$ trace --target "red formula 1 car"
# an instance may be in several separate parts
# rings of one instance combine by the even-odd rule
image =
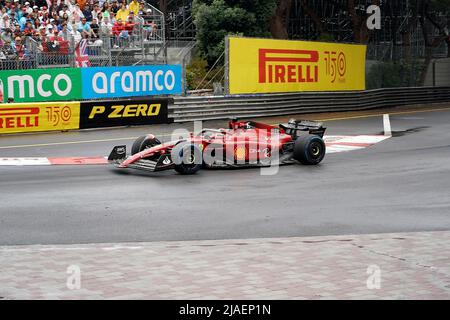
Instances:
[[[182,174],[192,174],[202,168],[221,168],[278,165],[298,162],[308,165],[315,165],[321,162],[325,154],[325,144],[322,138],[326,129],[321,123],[303,120],[291,120],[287,123],[274,126],[252,121],[239,121],[233,118],[229,123],[229,129],[203,129],[198,134],[190,133],[188,137],[162,143],[151,134],[137,138],[133,144],[131,151],[131,155],[127,156],[126,146],[115,146],[108,158],[109,162],[120,168],[131,168],[152,171],[158,171],[172,169]]]

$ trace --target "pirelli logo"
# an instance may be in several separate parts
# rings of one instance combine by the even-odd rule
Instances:
[[[32,107],[20,108],[15,107],[11,108],[0,108],[0,129],[11,129],[22,128],[39,127],[39,115],[40,109],[37,107]]]
[[[291,83],[314,82],[318,82],[319,80],[318,64],[319,60],[319,52],[315,50],[273,49],[259,49],[258,62],[259,68],[259,83]]]

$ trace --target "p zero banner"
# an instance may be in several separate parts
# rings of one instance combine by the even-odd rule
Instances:
[[[81,102],[80,129],[89,128],[110,127],[117,126],[140,125],[144,125],[165,123],[169,123],[168,114],[168,99],[141,99],[143,100],[100,101]]]
[[[57,69],[36,69],[22,70],[0,71],[0,102],[6,102],[8,98],[13,98],[15,102],[33,102],[48,101],[77,100],[81,99],[81,74],[79,69],[71,68],[61,68]]]
[[[83,80],[82,91],[82,95],[83,99],[89,99],[138,96],[161,95],[169,95],[182,93],[182,70],[180,65],[148,65],[144,66],[101,67],[83,68],[81,70]]]
[[[228,75],[229,94],[267,93],[309,91],[365,90],[365,65],[366,45],[360,45],[316,42],[263,39],[233,37],[227,37],[229,70]]]
[[[25,70],[0,71],[0,102],[6,102],[10,97],[16,102],[66,101],[88,99],[134,97],[154,95],[169,95],[182,93],[182,70],[180,65],[147,65],[141,66],[106,67],[80,68],[33,69]]]
[[[78,129],[80,118],[80,102],[48,102],[46,103],[26,103],[0,104],[0,134],[7,133],[29,132],[44,131],[63,130]]]

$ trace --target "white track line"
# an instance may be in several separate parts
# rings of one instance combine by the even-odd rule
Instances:
[[[383,117],[383,121],[384,135],[386,136],[390,136],[392,135],[389,114],[384,114]]]

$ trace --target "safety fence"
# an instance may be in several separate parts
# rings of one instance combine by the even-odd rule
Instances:
[[[176,122],[182,122],[198,120],[207,120],[226,119],[230,117],[241,117],[245,118],[265,116],[272,116],[307,113],[362,110],[386,107],[443,102],[450,102],[450,87],[411,87],[407,88],[392,88],[358,91],[332,92],[310,92],[274,94],[223,96],[183,97],[174,97],[174,104],[169,106],[169,117]]]
[[[152,12],[135,18],[130,24],[121,28],[115,27],[110,23],[98,23],[95,28],[91,25],[96,34],[82,36],[80,32],[74,31],[80,27],[74,24],[69,28],[64,30],[53,36],[36,34],[32,36],[23,37],[24,46],[20,52],[16,50],[13,43],[9,42],[0,46],[0,70],[18,70],[36,68],[46,68],[92,66],[123,66],[166,63],[165,19],[163,13],[148,3],[145,5]]]

